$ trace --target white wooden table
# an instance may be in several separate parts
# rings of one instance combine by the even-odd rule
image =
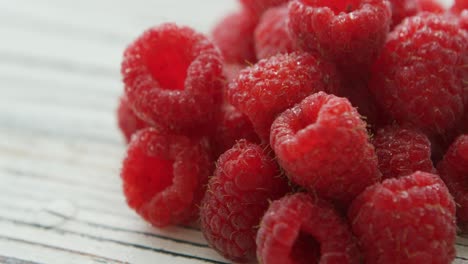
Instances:
[[[119,70],[122,53],[126,45],[148,27],[166,21],[173,21],[191,26],[206,33],[218,18],[236,6],[235,0],[135,0],[0,0],[0,263],[215,263],[227,263],[209,248],[197,229],[175,227],[162,230],[151,228],[127,208],[121,192],[119,169],[125,150],[123,140],[116,127],[115,112],[118,97],[122,92]],[[458,256],[455,263],[468,263],[468,239],[460,239],[457,244]]]

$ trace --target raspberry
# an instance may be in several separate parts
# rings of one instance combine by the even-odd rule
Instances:
[[[122,73],[125,85],[125,92],[131,107],[145,121],[163,131],[185,134],[199,133],[203,134],[202,130],[210,128],[217,116],[222,99],[222,87],[223,83],[221,58],[216,49],[204,36],[187,27],[180,27],[173,24],[164,24],[148,30],[135,41],[126,49],[122,65]]]
[[[127,151],[127,156],[123,162],[121,174],[123,182],[123,189],[129,206],[134,209],[137,213],[154,226],[162,227],[172,224],[186,223],[196,218],[198,210],[197,206],[202,197],[211,167],[210,159],[205,147],[200,143],[183,136],[163,134],[152,128],[147,128],[136,133],[132,138]]]
[[[385,42],[391,21],[391,12],[389,3],[385,0],[355,0],[349,1],[327,0],[294,0],[289,6],[290,27],[292,31],[293,38],[297,39],[297,44],[303,49],[307,51],[318,51],[324,56],[335,61],[341,70],[345,72],[365,72],[375,58]]]
[[[240,0],[240,1],[247,10],[253,15],[259,18],[262,14],[264,12],[270,8],[288,3],[290,1],[288,0]]]
[[[284,197],[272,203],[262,219],[257,236],[257,255],[260,263],[266,264],[295,263],[337,263],[344,264],[359,263],[359,254],[350,230],[345,220],[336,212],[332,206],[321,200],[313,199],[308,195],[304,193],[296,193],[296,194]]]
[[[256,54],[258,59],[262,59],[270,57],[280,53],[290,53],[297,50],[295,43],[292,39],[287,23],[288,17],[288,9],[286,5],[270,9],[264,13],[256,29],[254,34]]]
[[[212,34],[213,41],[220,50],[226,62],[233,64],[248,64],[256,62],[254,42],[254,33],[258,20],[250,15],[249,13],[243,10],[225,16],[214,28]]]
[[[442,181],[435,175],[422,172],[416,172],[410,176],[394,179],[389,179],[368,188],[354,200],[348,213],[349,220],[352,224],[352,229],[359,241],[364,263],[372,264],[403,263],[413,264],[428,263],[451,263],[455,256],[455,250],[454,245],[456,236],[455,215],[455,203]]]
[[[466,134],[461,136],[452,144],[442,160],[437,167],[441,177],[447,185],[450,191],[459,207],[457,209],[457,220],[460,228],[463,233],[468,233],[468,134]]]
[[[271,124],[276,116],[288,108],[301,101],[302,99],[315,92],[322,91],[326,91],[330,93],[335,93],[339,86],[338,78],[334,66],[314,55],[305,53],[292,53],[290,54],[281,54],[259,61],[256,65],[247,68],[241,71],[237,79],[230,83],[227,90],[228,101],[247,116],[251,120],[255,130],[264,142],[268,142],[270,129]]]
[[[465,52],[468,46],[468,34],[460,30],[456,24],[437,15],[429,13],[421,13],[420,15],[406,19],[390,34],[383,51],[373,67],[370,89],[383,109],[393,118],[401,124],[409,124],[428,133],[441,133],[454,126],[462,115],[464,106],[462,78]]]
[[[431,160],[431,143],[425,134],[413,129],[396,126],[390,126],[379,130],[373,140],[373,142],[378,158],[380,171],[382,172],[383,178],[395,178],[409,175],[416,171],[423,171],[432,173],[436,173]]]
[[[274,122],[271,129],[271,145],[277,156],[279,163],[292,181],[323,198],[333,200],[345,205],[368,186],[378,181],[380,177],[380,173],[377,168],[377,158],[372,145],[369,141],[365,123],[361,119],[356,109],[352,107],[347,99],[319,92],[306,98],[299,104],[281,114]]]
[[[220,156],[214,176],[209,180],[208,189],[202,202],[200,210],[202,231],[209,244],[222,255],[228,259],[238,262],[245,262],[255,259],[255,238],[259,223],[262,216],[268,207],[268,200],[280,198],[288,191],[288,185],[286,179],[281,177],[279,169],[275,161],[264,152],[263,147],[241,140],[231,149]]]
[[[130,142],[131,136],[137,131],[144,128],[148,127],[148,125],[134,114],[133,110],[128,106],[128,102],[125,96],[121,96],[118,107],[117,112],[118,125],[121,131],[124,136],[127,143]]]
[[[468,10],[468,0],[455,0],[450,10],[451,12],[455,14],[459,14],[464,10]]]
[[[237,140],[244,139],[254,143],[260,143],[260,140],[255,132],[249,119],[235,108],[232,105],[226,104],[222,106],[221,116],[221,120],[218,125],[215,137],[216,147],[216,157],[223,153],[234,145]]]

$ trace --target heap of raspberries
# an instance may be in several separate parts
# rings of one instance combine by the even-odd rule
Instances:
[[[263,264],[312,263],[328,264],[451,263],[455,257],[455,240],[457,233],[468,233],[468,53],[467,0],[459,0],[448,10],[430,0],[239,0],[239,9],[229,14],[215,26],[209,37],[189,27],[168,23],[149,28],[125,49],[121,70],[124,88],[117,111],[118,124],[128,144],[127,154],[122,164],[121,177],[128,205],[155,227],[190,224],[200,228],[210,246],[228,260],[243,263],[259,262]]]

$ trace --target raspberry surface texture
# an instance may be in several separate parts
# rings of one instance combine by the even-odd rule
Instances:
[[[219,48],[226,62],[233,64],[241,64],[245,65],[255,63],[256,61],[254,39],[254,33],[258,20],[245,10],[241,10],[227,15],[215,26],[211,34],[215,45]]]
[[[156,227],[162,227],[173,224],[187,223],[197,218],[198,206],[203,194],[212,167],[206,147],[201,143],[182,136],[163,134],[152,128],[147,128],[136,133],[129,144],[126,157],[123,162],[121,177],[123,181],[123,189],[128,205],[132,208],[142,217]]]
[[[468,37],[467,33],[459,28],[454,21],[431,13],[422,13],[405,20],[391,33],[380,56],[374,65],[372,71],[372,75],[369,87],[381,107],[393,118],[401,124],[408,124],[420,129],[429,134],[439,134],[453,127],[462,117],[464,106],[464,86],[462,76],[466,70],[463,65],[467,55]]]
[[[417,171],[422,171],[432,173],[436,173],[431,158],[431,143],[425,134],[414,129],[395,126],[390,126],[379,130],[373,140],[373,142],[379,162],[379,168],[384,178],[396,178],[409,175]]]
[[[245,139],[250,142],[255,143],[260,143],[260,140],[254,130],[252,124],[248,118],[234,107],[228,104],[224,104],[222,108],[221,115],[221,119],[219,123],[214,137],[216,148],[215,152],[217,153],[216,156],[218,156],[223,153],[227,150],[231,148],[237,141],[241,139]]]
[[[118,126],[120,130],[124,136],[127,143],[130,142],[131,137],[135,132],[149,126],[146,123],[134,114],[133,110],[129,107],[128,102],[125,96],[122,96],[119,101],[117,112]]]
[[[460,28],[465,29],[463,30],[468,31],[468,9],[464,10],[460,13],[459,21],[459,24]],[[464,80],[468,79],[468,77],[464,77],[467,78]]]
[[[228,101],[243,113],[251,120],[255,130],[264,142],[269,142],[270,127],[276,116],[309,95],[319,91],[324,91],[335,94],[339,86],[339,78],[333,65],[312,54],[295,52],[290,54],[280,54],[260,61],[256,64],[241,71],[237,79],[231,82],[228,87],[227,92]]]
[[[278,162],[292,181],[323,198],[333,200],[345,205],[366,188],[379,180],[381,176],[377,167],[378,163],[374,148],[370,142],[366,129],[366,125],[355,108],[353,108],[347,99],[329,95],[323,92],[319,92],[306,98],[299,104],[281,114],[274,122],[271,129],[271,145],[278,158]]]
[[[347,73],[355,73],[366,72],[384,44],[391,22],[391,11],[389,2],[385,0],[356,0],[350,1],[328,0],[295,0],[290,3],[289,7],[290,27],[299,47],[307,51],[318,51],[324,56],[335,61],[340,69]]]
[[[445,155],[442,161],[438,164],[437,168],[441,177],[446,184],[454,198],[458,206],[457,209],[457,221],[460,229],[464,234],[468,233],[468,133],[459,137],[451,146]]]
[[[184,134],[206,134],[205,129],[210,129],[217,117],[222,100],[223,73],[221,57],[217,50],[206,37],[187,27],[181,27],[174,24],[163,24],[156,27],[150,28],[134,41],[125,51],[121,70],[125,86],[125,91],[129,104],[139,117],[160,130]]]
[[[286,196],[272,203],[262,219],[257,236],[257,256],[260,263],[267,264],[280,264],[284,263],[297,264],[307,263],[348,264],[352,263],[356,264],[360,263],[358,250],[348,225],[345,220],[339,215],[331,205],[321,200],[313,198],[307,194],[303,193],[297,193],[293,195]]]
[[[259,23],[257,26],[254,34],[256,55],[258,59],[262,59],[270,57],[280,53],[290,53],[298,49],[297,48],[290,34],[288,24],[288,7],[284,4],[283,6],[272,8],[267,11],[263,14]]]
[[[259,17],[266,11],[270,8],[288,3],[291,0],[240,0],[240,1],[247,10],[254,16]]]
[[[405,18],[413,16],[421,12],[426,11],[434,13],[442,13],[446,11],[437,1],[431,0],[389,0],[392,8],[392,27],[393,27],[401,23]]]
[[[223,154],[218,160],[215,174],[209,181],[208,188],[200,208],[201,224],[202,232],[210,245],[223,256],[230,260],[238,262],[247,262],[255,259],[255,238],[260,220],[268,207],[269,201],[280,198],[289,190],[286,178],[281,177],[281,173],[275,161],[264,151],[263,147],[241,140],[234,147]]]
[[[454,244],[456,235],[455,214],[455,204],[445,185],[437,175],[421,172],[415,172],[414,174],[396,179],[389,179],[368,188],[354,200],[348,213],[349,220],[351,223],[353,232],[358,239],[364,263],[371,264],[404,263],[413,264],[429,263],[446,264],[451,263],[455,256]]]

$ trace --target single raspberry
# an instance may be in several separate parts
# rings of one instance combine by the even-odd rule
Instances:
[[[258,22],[258,18],[252,17],[245,9],[225,16],[214,28],[212,34],[213,41],[220,50],[226,62],[232,64],[242,64],[244,65],[257,62],[256,61],[254,42],[254,31]]]
[[[454,126],[462,116],[464,105],[462,76],[463,72],[465,52],[468,47],[468,33],[459,29],[455,22],[440,16],[430,13],[422,13],[419,15],[406,19],[390,34],[383,51],[373,67],[371,80],[369,88],[382,108],[393,118],[401,124],[409,124],[428,133],[441,133]]]
[[[117,111],[118,126],[124,136],[127,143],[130,142],[131,137],[135,132],[149,126],[146,123],[135,115],[132,109],[129,107],[128,102],[125,96],[122,96],[120,99]]]
[[[226,103],[223,105],[221,113],[221,119],[219,123],[214,137],[216,149],[216,157],[223,153],[227,150],[233,147],[236,142],[241,139],[245,139],[250,142],[256,143],[260,143],[260,140],[255,132],[251,123],[247,116],[238,111],[235,107]]]
[[[139,117],[160,130],[184,134],[204,134],[204,130],[213,127],[214,121],[217,117],[222,98],[223,75],[221,58],[216,48],[202,35],[187,27],[182,27],[172,24],[162,24],[162,25],[149,29],[127,48],[124,55],[122,66],[122,73],[125,85],[125,92],[131,107]]]
[[[227,90],[228,101],[247,116],[251,120],[255,130],[263,141],[268,142],[269,138],[271,124],[277,115],[300,101],[304,98],[313,93],[320,91],[326,91],[330,93],[335,93],[339,87],[339,83],[335,68],[333,65],[312,54],[302,53],[280,54],[260,61],[256,64],[241,71],[237,79],[230,83]]]
[[[288,24],[288,9],[286,5],[278,7],[272,8],[263,14],[259,23],[257,26],[254,34],[256,55],[258,59],[262,59],[270,57],[280,53],[290,53],[298,49],[297,48],[290,34]]]
[[[271,145],[277,156],[279,163],[292,181],[323,198],[336,201],[343,205],[349,204],[351,200],[368,186],[380,180],[380,173],[377,167],[378,163],[374,148],[370,142],[366,129],[366,123],[362,121],[356,109],[352,107],[347,99],[319,92],[306,98],[299,104],[281,114],[273,123],[271,129]]]
[[[240,1],[247,10],[254,16],[259,17],[266,11],[270,8],[288,3],[291,0],[240,0]]]
[[[290,3],[289,8],[290,27],[299,47],[307,51],[318,51],[324,56],[335,61],[341,70],[347,73],[366,72],[373,61],[377,56],[383,45],[388,32],[391,21],[391,12],[389,3],[385,0],[354,0],[350,1],[332,0],[295,0]]]
[[[468,0],[454,0],[452,7],[450,9],[451,12],[455,14],[459,14],[464,10],[468,10]]]
[[[437,175],[421,172],[416,172],[410,176],[394,179],[389,179],[368,188],[354,200],[348,213],[349,220],[351,223],[353,232],[357,236],[365,263],[371,264],[404,263],[412,264],[431,263],[438,263],[442,264],[451,263],[455,256],[455,249],[454,245],[456,236],[455,213],[455,204],[445,185]]]
[[[276,163],[260,146],[241,140],[234,147],[223,154],[218,160],[214,176],[210,179],[207,191],[200,207],[201,225],[202,231],[209,244],[222,255],[228,259],[238,262],[245,262],[255,259],[255,238],[260,220],[267,208],[270,200],[280,198],[289,190],[287,180],[280,175],[280,171]]]
[[[379,162],[379,168],[384,178],[396,178],[409,175],[416,171],[423,171],[432,173],[436,173],[431,158],[431,144],[426,135],[414,129],[395,126],[390,126],[379,130],[373,140],[373,142]]]
[[[146,220],[156,227],[163,227],[169,225],[189,222],[197,217],[198,205],[203,195],[204,187],[211,172],[211,164],[208,152],[203,144],[182,136],[163,134],[152,128],[147,128],[136,133],[129,144],[126,157],[123,163],[121,174],[124,192],[128,205]]]
[[[439,163],[437,167],[441,177],[443,179],[454,198],[458,206],[457,211],[457,220],[460,228],[463,233],[468,233],[468,133],[459,137],[451,146],[440,163]]]
[[[297,193],[293,195],[286,196],[272,203],[262,219],[257,236],[257,255],[260,263],[267,264],[298,263],[335,263],[344,264],[359,263],[359,253],[349,227],[346,222],[335,210],[332,206],[321,200],[311,198],[308,194],[302,193]]]

